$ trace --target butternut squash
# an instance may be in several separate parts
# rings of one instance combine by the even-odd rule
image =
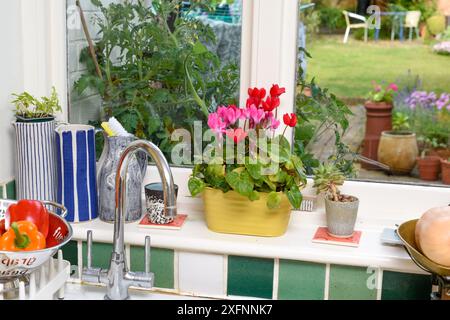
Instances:
[[[445,207],[434,208],[425,212],[419,220],[416,226],[415,233],[415,237],[416,243],[420,251],[427,257],[434,262],[443,266],[450,267],[450,206]]]

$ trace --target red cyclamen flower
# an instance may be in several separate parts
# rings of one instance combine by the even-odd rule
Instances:
[[[295,127],[297,123],[297,118],[296,114],[292,113],[290,114],[286,113],[283,117],[284,124],[290,127]]]
[[[280,88],[278,84],[274,84],[270,90],[270,95],[273,97],[278,97],[285,93],[286,91],[284,87]]]
[[[259,89],[255,87],[256,88],[249,88],[248,91],[249,98],[247,100],[246,106],[247,108],[251,106],[252,105],[256,105],[254,106],[259,107],[263,98],[266,96],[266,90],[263,88]]]
[[[262,101],[262,105],[265,112],[270,112],[272,111],[280,105],[280,99],[277,97],[267,97],[266,101]]]

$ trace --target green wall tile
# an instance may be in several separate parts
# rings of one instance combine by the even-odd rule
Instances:
[[[367,281],[369,277],[373,277],[373,273],[367,273],[367,268],[350,266],[335,265],[331,265],[330,268],[329,295],[329,300],[376,300],[377,292],[376,288],[369,289],[367,285]]]
[[[151,250],[151,265],[150,269],[155,275],[155,280],[154,287],[174,289],[174,251],[169,249],[153,248]],[[131,251],[130,255],[131,263],[131,270],[136,271],[145,271],[145,251],[144,247],[136,246],[131,246]]]
[[[427,275],[412,274],[387,271],[383,271],[382,292],[382,300],[429,300],[431,291],[431,276]]]
[[[14,180],[6,184],[7,198],[10,199],[15,200],[16,198],[15,181],[16,180]]]
[[[227,282],[228,295],[246,296],[253,297],[268,298],[268,299],[272,298],[273,288],[273,278],[274,260],[270,259],[266,259],[235,256],[229,256],[228,259],[228,284]]]
[[[71,263],[71,265],[78,265],[78,258],[77,241],[73,240],[72,240],[67,243],[67,244],[63,246],[62,251],[63,249],[63,258]]]
[[[92,250],[92,267],[108,269],[110,265],[111,256],[112,252],[112,244],[108,243],[98,243],[94,242]],[[87,266],[87,243],[83,241],[83,266]]]
[[[290,260],[280,260],[279,269],[278,299],[294,299],[321,300],[324,298],[325,278],[325,272],[326,266],[322,264]]]

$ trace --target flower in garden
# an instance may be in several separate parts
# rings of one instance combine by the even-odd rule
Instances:
[[[284,87],[282,88],[280,88],[278,84],[274,84],[270,90],[270,93],[271,97],[278,97],[285,93],[286,91]]]
[[[394,91],[397,92],[398,90],[398,86],[394,83],[390,83],[388,86],[388,91],[389,89]]]
[[[224,123],[222,119],[217,113],[210,113],[208,117],[208,125],[210,128],[212,130],[217,133],[223,133],[226,127],[225,121]]]
[[[249,98],[247,99],[246,106],[247,108],[253,105],[254,105],[257,107],[259,107],[261,103],[261,101],[265,98],[266,94],[266,90],[263,88],[259,89],[255,87],[256,88],[249,88],[248,91]]]
[[[285,115],[284,113],[283,120],[285,125],[291,127],[295,127],[297,123],[297,118],[296,114],[292,113],[291,114],[287,113]]]
[[[271,97],[267,97],[266,101],[262,101],[262,104],[264,111],[269,112],[273,111],[273,110],[279,106],[280,106],[280,99],[277,97],[279,96],[269,96]]]
[[[441,42],[433,46],[433,50],[434,52],[439,54],[450,55],[450,41],[443,41],[445,42]]]
[[[238,143],[245,139],[247,136],[247,132],[245,132],[242,128],[239,128],[235,129],[227,129],[226,131],[226,135],[230,138],[236,143]]]
[[[438,110],[441,110],[445,108],[448,109],[450,109],[450,94],[446,93],[442,93],[440,97],[436,102],[436,106]]]

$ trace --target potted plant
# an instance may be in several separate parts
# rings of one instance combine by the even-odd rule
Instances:
[[[392,124],[393,130],[382,132],[378,149],[378,161],[389,166],[391,171],[396,174],[409,174],[416,164],[416,159],[418,155],[418,149],[416,135],[415,133],[410,131],[409,117],[404,113],[398,111],[394,113]]]
[[[428,151],[434,149],[441,147],[441,144],[434,138],[427,137],[419,139],[423,141],[424,148],[421,153],[420,157],[417,158],[418,169],[419,171],[419,175],[422,180],[429,181],[434,181],[438,180],[441,167],[441,157],[434,155],[427,155]]]
[[[369,92],[367,101],[365,102],[366,116],[366,130],[364,140],[362,155],[373,160],[378,160],[378,149],[381,133],[384,131],[388,131],[392,129],[392,114],[394,94],[398,91],[398,86],[394,83],[389,84],[388,86],[384,87],[374,82],[372,91]],[[372,165],[364,162],[361,167],[368,169],[377,169]]]
[[[57,180],[56,177],[56,156],[55,133],[55,114],[62,110],[54,86],[49,97],[37,98],[26,92],[19,94],[12,94],[15,98],[12,102],[15,106],[15,112],[16,120],[13,124],[16,135],[16,192],[19,199],[30,199],[56,201]]]
[[[24,92],[20,94],[12,94],[15,98],[12,102],[15,106],[15,116],[17,122],[26,122],[30,123],[37,122],[46,122],[51,121],[55,119],[55,114],[61,111],[61,107],[59,101],[56,90],[53,86],[52,91],[50,97],[41,97],[40,99],[33,96],[27,92]]]
[[[450,185],[450,157],[447,159],[441,159],[441,166],[442,178],[442,182],[447,185]]]
[[[283,136],[287,128],[296,126],[297,118],[295,114],[284,114],[283,119],[285,126],[283,134],[276,136],[275,131],[281,123],[277,118],[277,109],[280,104],[279,96],[286,91],[275,84],[266,98],[266,89],[250,88],[245,109],[234,106],[219,107],[216,112],[209,114],[208,125],[215,138],[215,144],[207,147],[205,152],[211,149],[210,156],[194,167],[192,175],[188,183],[189,190],[194,197],[202,193],[206,223],[210,230],[217,232],[261,236],[279,236],[285,233],[289,222],[291,209],[300,207],[302,199],[301,188],[307,184],[303,165],[299,158],[291,152],[290,142]]]
[[[329,163],[329,164],[323,164],[314,170],[314,186],[318,194],[323,193],[325,196],[325,204],[328,232],[332,237],[346,238],[351,237],[354,232],[354,228],[357,216],[359,201],[355,196],[340,194],[338,187],[344,184],[345,178],[341,171],[333,164]]]

